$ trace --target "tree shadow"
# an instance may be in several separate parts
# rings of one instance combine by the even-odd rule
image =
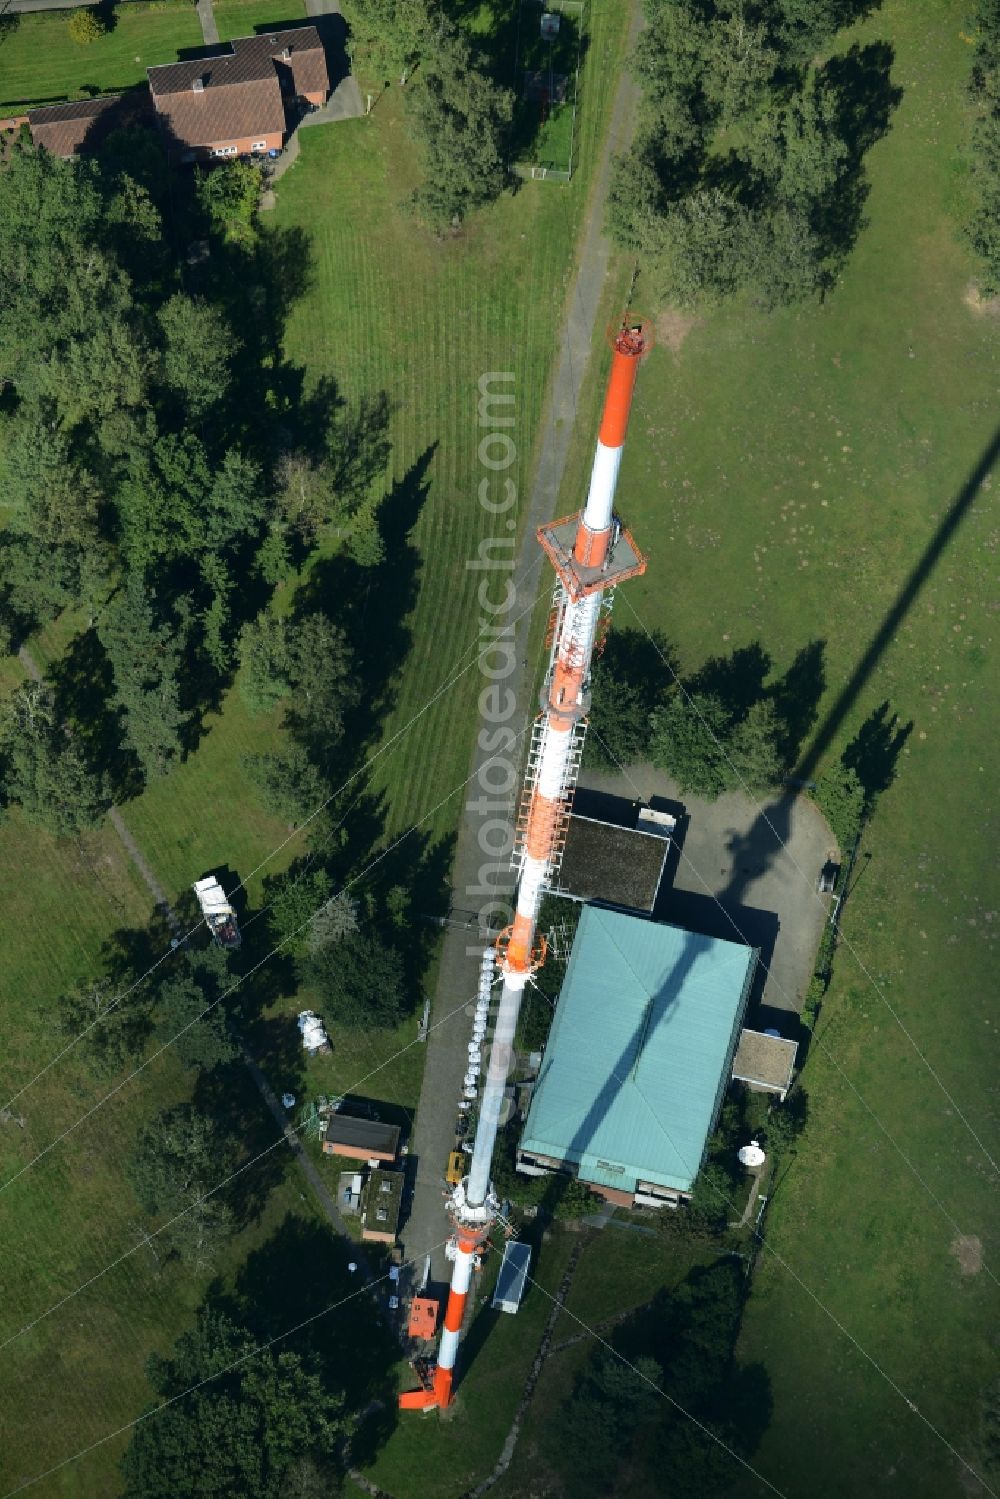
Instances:
[[[713,657],[706,661],[685,686],[690,693],[703,693],[718,698],[731,717],[743,719],[752,706],[766,695],[764,684],[772,665],[771,657],[758,640],[734,651],[728,656]]]
[[[875,709],[846,748],[842,757],[843,763],[857,774],[869,804],[890,787],[895,778],[898,759],[914,727],[913,720],[901,725],[887,699]]]
[[[118,19],[115,0],[102,0],[99,4],[93,7],[106,35],[111,35],[117,29]]]
[[[813,207],[812,224],[827,255],[843,257],[851,250],[863,224],[863,210],[870,188],[864,168],[864,156],[888,130],[891,116],[903,97],[902,89],[892,84],[889,76],[895,53],[890,43],[879,41],[862,45],[855,43],[846,54],[831,57],[817,75],[817,86],[835,99],[838,133],[848,149],[847,166],[827,196]]]
[[[318,562],[296,596],[296,613],[301,616],[335,603],[335,616],[344,630],[354,658],[357,678],[365,687],[363,698],[346,716],[341,744],[355,764],[380,735],[383,722],[394,705],[396,690],[413,640],[409,619],[417,598],[422,559],[410,537],[428,497],[431,482],[429,472],[437,444],[429,445],[401,479],[396,480],[378,509],[378,527],[384,547],[384,561],[376,568],[362,568],[343,552]],[[337,774],[341,767],[333,765],[331,775]]]
[[[801,648],[785,674],[768,688],[767,693],[775,708],[781,726],[778,747],[784,766],[794,766],[806,736],[816,721],[819,702],[825,689],[826,681],[824,658],[825,644],[824,640],[816,640]]]
[[[894,49],[888,41],[880,40],[863,44],[855,42],[846,53],[832,56],[818,73],[821,85],[833,95],[837,104],[838,133],[847,145],[852,162],[857,163],[888,130],[892,114],[902,100],[903,90],[891,82],[890,73],[895,57]]]
[[[284,1177],[287,1166],[287,1156],[282,1148],[268,1149],[275,1143],[275,1122],[243,1062],[236,1060],[199,1073],[193,1096],[194,1105],[216,1121],[237,1144],[243,1160],[250,1160],[266,1151],[262,1158],[237,1176],[219,1193],[231,1208],[238,1226],[243,1227],[260,1219],[272,1191]]]
[[[60,657],[50,666],[48,674],[56,694],[57,708],[60,716],[71,721],[90,764],[103,770],[108,775],[112,800],[124,801],[141,793],[146,782],[138,758],[125,742],[123,717],[113,700],[115,687],[111,665],[95,631],[89,629],[73,638]]]
[[[251,1253],[237,1276],[234,1298],[240,1310],[240,1320],[262,1339],[277,1337],[306,1322],[288,1341],[288,1346],[311,1356],[329,1388],[343,1390],[348,1409],[358,1412],[375,1399],[394,1406],[393,1370],[400,1351],[374,1303],[348,1268],[349,1247],[326,1227],[289,1212],[267,1241]],[[335,1325],[323,1314],[327,1311],[336,1318]]]
[[[388,891],[395,889],[404,892],[405,900],[395,920],[388,928],[388,934],[402,955],[407,988],[417,999],[432,951],[439,941],[439,930],[427,917],[444,916],[450,907],[451,871],[457,835],[449,834],[433,843],[414,829],[400,840],[380,863],[369,888],[372,893],[371,902],[383,923]]]
[[[589,34],[580,30],[580,20],[566,12],[561,13],[559,33],[550,42],[541,38],[540,25],[544,7],[511,7],[490,37],[488,66],[498,80],[512,89],[515,99],[510,139],[511,160],[530,160],[539,154],[539,144],[556,109],[569,116],[581,102],[576,95],[579,74],[583,73],[589,45]],[[551,166],[566,168],[569,162],[552,160]]]

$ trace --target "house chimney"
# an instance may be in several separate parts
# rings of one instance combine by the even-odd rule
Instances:
[[[200,93],[204,92],[205,85],[203,77],[199,76],[192,79],[192,91],[196,93]]]
[[[291,60],[291,51],[290,47],[286,46],[282,49],[282,59],[287,62]]]

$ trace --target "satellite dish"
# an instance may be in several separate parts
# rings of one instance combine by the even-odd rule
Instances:
[[[742,1165],[751,1169],[757,1169],[764,1163],[766,1156],[758,1141],[752,1140],[748,1145],[741,1148],[738,1152],[738,1159]]]

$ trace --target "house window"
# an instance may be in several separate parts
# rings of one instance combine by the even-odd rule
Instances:
[[[263,151],[267,149],[267,142],[263,140],[251,144],[251,151]]]
[[[235,145],[227,146],[213,148],[212,153],[213,157],[225,157],[235,155],[237,149]]]

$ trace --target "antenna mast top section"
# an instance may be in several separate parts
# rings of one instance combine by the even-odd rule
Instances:
[[[644,571],[647,561],[614,513],[614,496],[639,362],[652,343],[642,322],[629,322],[620,328],[612,341],[612,361],[586,503],[583,511],[554,521],[540,528],[537,535],[571,602],[605,590]]]

